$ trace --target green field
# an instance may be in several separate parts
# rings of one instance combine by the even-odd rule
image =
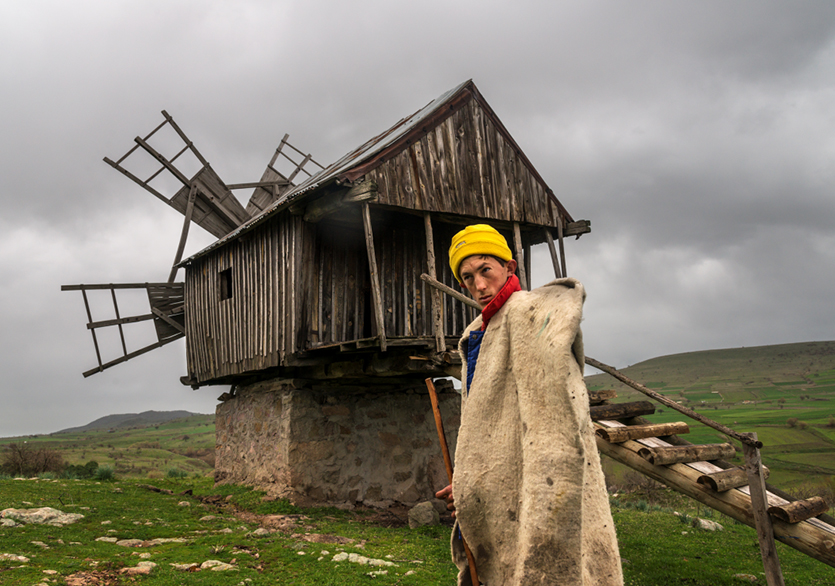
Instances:
[[[210,478],[158,479],[152,484],[173,494],[150,492],[137,479],[108,482],[61,480],[0,480],[0,509],[48,507],[85,515],[79,522],[61,527],[34,524],[0,528],[0,552],[27,557],[28,561],[0,559],[0,582],[5,586],[29,586],[42,583],[53,584],[179,586],[183,584],[221,586],[288,584],[303,586],[378,584],[429,586],[454,583],[456,571],[449,559],[449,527],[444,525],[411,530],[391,511],[369,510],[344,511],[332,508],[298,509],[283,501],[264,501],[263,493],[236,486],[213,487]],[[611,501],[627,586],[667,586],[674,583],[695,586],[732,586],[747,583],[734,575],[749,574],[765,584],[756,535],[752,529],[699,507],[680,495],[662,489],[654,494],[660,504],[648,504],[639,493]],[[787,586],[819,586],[835,584],[835,570],[784,545],[776,543]],[[724,531],[710,532],[694,528],[672,512],[711,518],[724,526]],[[394,564],[380,567],[333,561],[334,555],[353,553]],[[211,559],[231,565],[227,571],[178,570],[171,564],[203,564]],[[121,572],[142,562],[157,564],[148,575],[128,576]],[[97,541],[101,538],[146,540],[133,546]],[[182,543],[146,543],[155,538],[184,539]]]
[[[168,474],[169,469],[190,475],[213,475],[215,436],[214,415],[196,415],[191,417],[150,426],[130,428],[120,428],[0,439],[0,445],[25,441],[30,448],[47,447],[58,452],[67,464],[83,464],[91,460],[113,468],[119,477],[142,477]]]

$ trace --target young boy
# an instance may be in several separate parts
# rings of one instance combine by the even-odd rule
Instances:
[[[572,278],[560,279],[532,292],[521,291],[515,272],[517,265],[504,237],[489,225],[471,225],[454,236],[449,253],[452,272],[482,308],[482,314],[466,329],[459,345],[462,361],[462,406],[453,484],[435,495],[450,502],[457,519],[452,539],[452,556],[459,569],[458,585],[470,585],[469,570],[458,533],[464,537],[472,550],[480,580],[489,586],[548,584],[595,586],[621,586],[623,582],[616,538],[590,417],[588,397],[583,378],[583,354],[580,324],[585,293],[581,284]]]

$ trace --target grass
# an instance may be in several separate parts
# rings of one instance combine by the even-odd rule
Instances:
[[[297,509],[285,501],[263,501],[263,493],[239,486],[213,486],[207,478],[162,478],[153,484],[176,493],[169,495],[142,489],[140,481],[0,480],[0,509],[49,506],[86,515],[80,522],[63,527],[30,525],[0,529],[0,552],[30,557],[29,563],[0,561],[0,583],[9,586],[28,586],[48,579],[59,585],[71,574],[96,571],[117,579],[119,584],[142,584],[147,586],[270,584],[320,585],[395,584],[430,586],[454,583],[456,571],[448,558],[449,527],[439,526],[413,530],[380,522],[381,516],[367,511],[348,512],[332,508]],[[680,495],[664,490],[653,499],[637,493],[613,500],[613,515],[618,532],[626,584],[634,586],[664,586],[683,583],[693,586],[740,585],[734,574],[755,574],[764,584],[755,531],[719,515],[713,518],[726,528],[720,532],[706,532],[687,525],[691,517],[708,515],[707,511]],[[819,585],[835,583],[835,570],[778,543],[777,547],[787,585]],[[335,563],[330,560],[339,551],[395,562],[386,575],[368,576],[370,572],[381,569],[344,562]],[[95,540],[101,536],[142,539],[185,537],[188,541],[133,549]],[[253,532],[270,518],[263,515],[294,515],[297,524],[292,530],[259,537]],[[171,563],[202,563],[208,559],[231,563],[236,569],[228,572],[201,571],[186,573],[171,568]],[[158,564],[150,575],[127,578],[118,572],[143,560],[137,554],[150,554],[147,560]],[[342,545],[317,542],[315,535],[338,536],[354,541]],[[212,495],[218,504],[201,504],[200,499]],[[190,488],[194,496],[177,495]],[[48,550],[34,544],[35,540],[48,545]],[[673,508],[687,517],[674,516]],[[58,572],[48,577],[43,570]]]

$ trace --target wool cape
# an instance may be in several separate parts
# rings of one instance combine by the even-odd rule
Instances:
[[[458,585],[471,585],[467,561],[459,535],[459,529],[474,555],[480,581],[488,586],[543,585],[622,586],[623,580],[616,537],[589,411],[589,400],[583,377],[584,356],[580,324],[585,293],[579,281],[564,277],[531,292],[516,291],[487,324],[471,387],[467,388],[467,364],[463,361],[461,423],[456,447],[453,486],[457,520],[452,537],[452,557],[459,569]],[[469,333],[482,327],[481,315],[467,327],[458,346],[462,357],[466,355]]]

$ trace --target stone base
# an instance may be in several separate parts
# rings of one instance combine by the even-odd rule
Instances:
[[[216,408],[216,457],[215,478],[217,482],[249,485],[266,491],[269,495],[322,503],[342,503],[394,501],[411,504],[432,498],[433,494],[448,483],[427,389],[413,386],[397,392],[359,393],[297,389],[276,380],[238,387],[234,397]],[[438,381],[439,398],[448,443],[454,458],[460,411],[460,397],[448,381]]]

